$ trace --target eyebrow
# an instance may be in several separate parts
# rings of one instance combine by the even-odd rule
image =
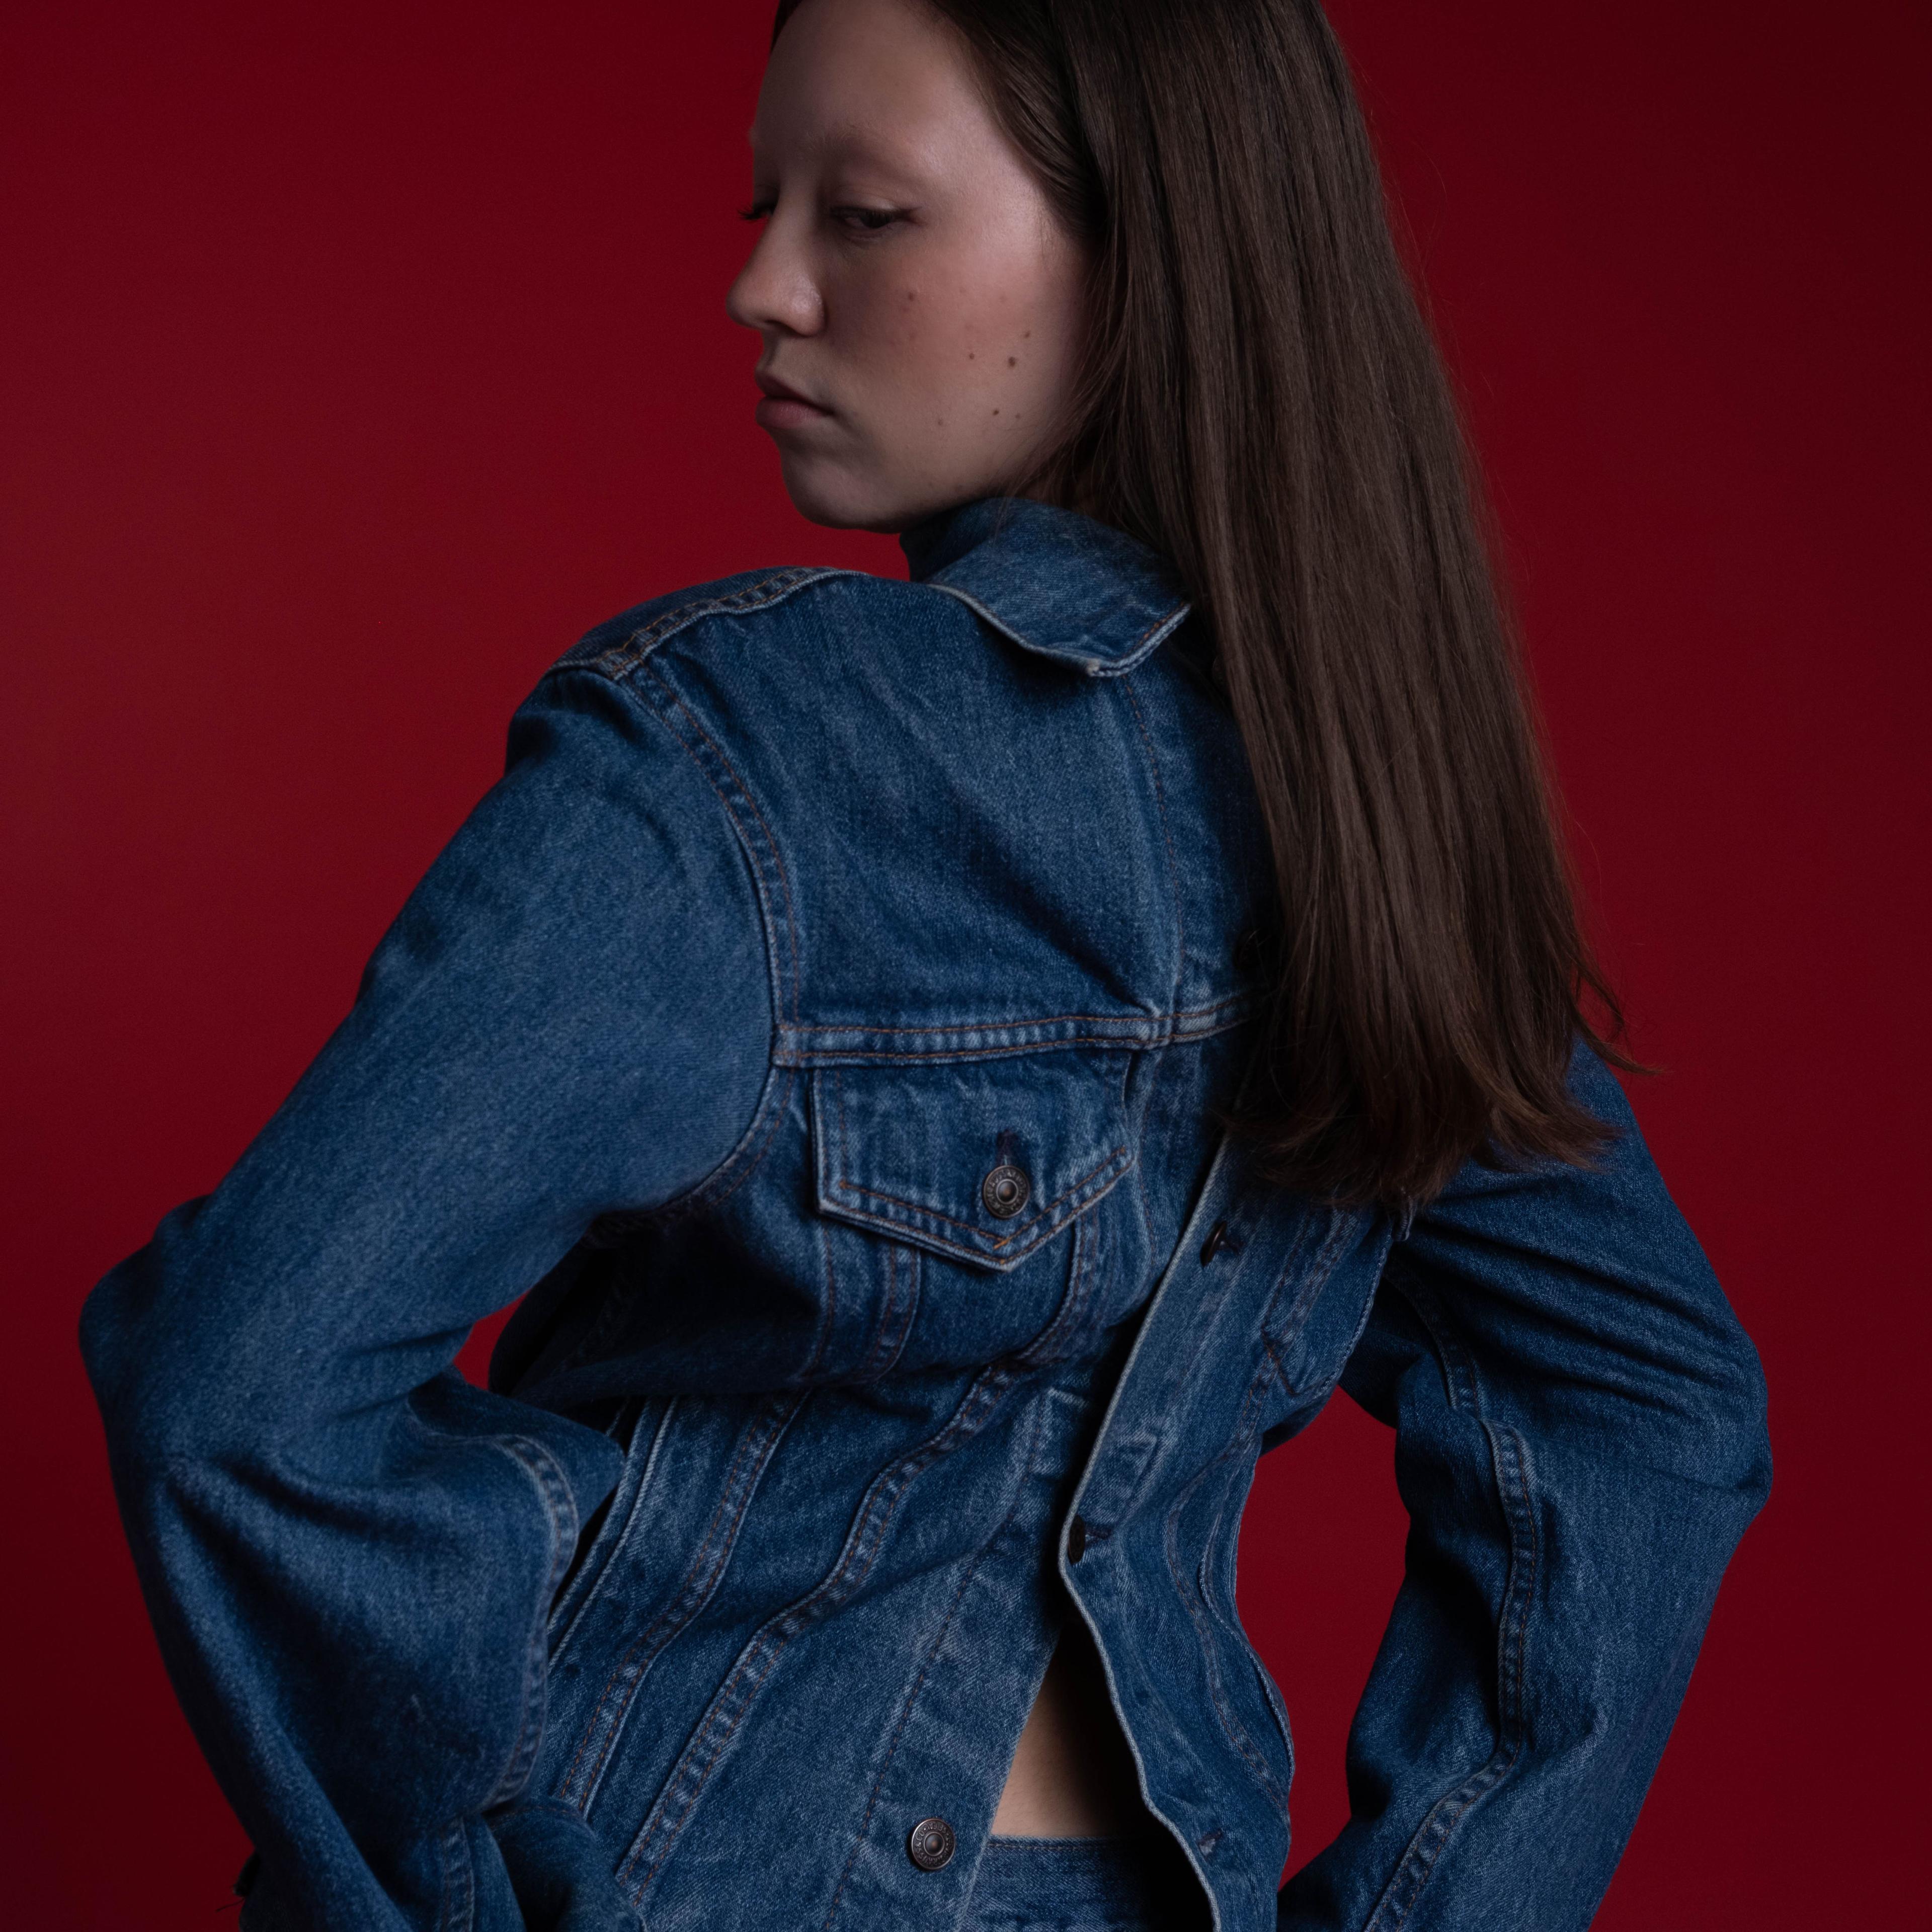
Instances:
[[[902,152],[882,143],[876,132],[852,122],[830,128],[814,143],[816,159],[822,163],[828,158],[854,160],[909,182],[919,172],[916,164],[910,164]],[[761,158],[754,129],[747,129],[747,142],[752,149],[754,161]]]

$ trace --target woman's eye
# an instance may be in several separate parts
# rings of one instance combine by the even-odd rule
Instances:
[[[757,221],[766,218],[771,212],[773,205],[772,200],[754,200],[752,203],[736,211],[740,218],[747,221]]]
[[[829,211],[832,219],[852,232],[863,233],[878,232],[902,218],[898,210],[842,205]]]

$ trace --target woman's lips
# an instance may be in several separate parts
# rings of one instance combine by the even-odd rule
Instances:
[[[794,428],[830,417],[832,412],[790,393],[762,393],[754,410],[754,420],[767,430]]]

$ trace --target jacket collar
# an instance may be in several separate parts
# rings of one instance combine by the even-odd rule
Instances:
[[[1177,628],[1191,608],[1167,562],[1155,551],[1118,530],[1070,510],[1024,497],[979,498],[938,513],[905,530],[899,538],[913,579],[956,598],[1020,646],[1098,676],[1119,676],[1142,662]]]

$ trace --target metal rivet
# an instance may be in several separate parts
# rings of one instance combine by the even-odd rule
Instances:
[[[908,1838],[908,1852],[916,1865],[923,1870],[934,1871],[944,1867],[952,1858],[957,1844],[954,1830],[944,1818],[935,1816],[923,1819],[914,1826]]]
[[[993,1168],[983,1179],[981,1191],[982,1202],[988,1211],[998,1218],[1007,1219],[1017,1214],[1024,1208],[1031,1192],[1030,1178],[1023,1169],[1010,1163],[1003,1163]]]

